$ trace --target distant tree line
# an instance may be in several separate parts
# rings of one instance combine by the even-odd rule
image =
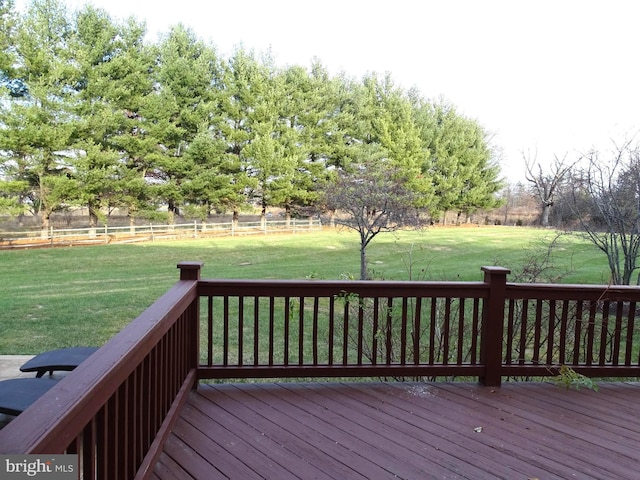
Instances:
[[[145,41],[145,25],[134,19],[114,20],[104,11],[88,5],[72,13],[58,0],[33,0],[24,14],[18,15],[13,0],[0,1],[0,212],[20,215],[29,212],[39,217],[45,229],[53,212],[80,206],[88,209],[92,225],[105,221],[114,209],[127,212],[131,219],[164,215],[169,222],[178,214],[202,219],[215,212],[239,213],[250,208],[282,208],[288,217],[317,211],[323,191],[343,173],[377,165],[402,173],[403,187],[410,189],[416,208],[433,218],[452,211],[463,214],[496,206],[500,173],[488,134],[477,121],[461,115],[445,100],[428,101],[417,91],[400,89],[389,75],[370,74],[357,81],[342,74],[332,77],[319,61],[312,61],[310,68],[293,65],[280,68],[269,54],[257,54],[239,47],[227,59],[183,25],[174,26],[154,44]]]

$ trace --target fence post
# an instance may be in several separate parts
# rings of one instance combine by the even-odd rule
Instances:
[[[504,328],[504,319],[506,288],[506,278],[510,270],[500,267],[485,266],[481,268],[484,273],[484,282],[489,284],[489,293],[487,301],[484,307],[482,324],[480,358],[485,367],[485,374],[478,379],[484,386],[500,386],[501,381],[502,348]]]

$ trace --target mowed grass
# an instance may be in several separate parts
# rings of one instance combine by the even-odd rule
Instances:
[[[343,230],[327,230],[321,233],[236,237],[139,244],[10,251],[0,251],[0,354],[33,354],[48,349],[79,345],[102,345],[171,287],[178,279],[177,263],[181,261],[204,261],[202,276],[206,278],[319,279],[357,279],[359,272],[359,242],[356,233]],[[519,272],[527,258],[541,255],[556,233],[548,230],[509,227],[439,228],[379,235],[368,248],[369,266],[375,277],[391,280],[450,280],[477,281],[482,279],[481,265],[500,265]],[[607,283],[609,275],[605,256],[590,243],[576,235],[563,236],[553,252],[554,271],[566,283]]]

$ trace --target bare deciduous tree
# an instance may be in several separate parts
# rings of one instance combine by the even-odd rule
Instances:
[[[640,253],[640,146],[632,146],[630,140],[620,146],[616,145],[609,160],[603,159],[598,151],[592,151],[584,157],[586,165],[582,170],[575,172],[572,190],[572,205],[581,226],[592,243],[607,255],[612,283],[626,285],[630,284],[633,273],[638,269],[638,257]],[[640,278],[635,282],[640,285]]]
[[[525,165],[525,177],[532,187],[532,189],[541,206],[540,224],[544,227],[549,226],[549,219],[551,208],[554,204],[555,197],[564,180],[575,164],[576,163],[566,164],[566,155],[561,160],[555,155],[553,163],[548,171],[543,170],[542,166],[537,160],[537,154],[532,159],[530,153],[527,157],[523,154]]]
[[[367,164],[353,173],[340,171],[335,182],[327,185],[324,191],[324,208],[330,211],[336,211],[340,213],[335,219],[335,223],[357,231],[360,237],[360,278],[365,281],[368,277],[366,254],[366,248],[379,233],[394,231],[405,226],[418,226],[420,222],[415,203],[415,195],[405,186],[402,178],[396,170]]]

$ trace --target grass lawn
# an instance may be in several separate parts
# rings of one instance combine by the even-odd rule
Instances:
[[[202,274],[204,278],[319,278],[326,279],[357,278],[359,273],[358,236],[350,231],[328,230],[324,232],[292,235],[253,236],[139,244],[10,251],[0,251],[0,281],[2,285],[0,296],[0,354],[33,354],[47,349],[79,345],[101,345],[158,298],[178,279],[177,263],[184,260],[205,262]],[[518,272],[528,257],[538,255],[545,250],[545,243],[555,235],[553,231],[518,227],[441,227],[377,236],[368,249],[369,266],[376,278],[400,280],[453,280],[476,281],[482,279],[481,265],[500,265]],[[607,283],[609,275],[605,256],[588,242],[576,236],[564,236],[554,251],[553,264],[564,283]]]

